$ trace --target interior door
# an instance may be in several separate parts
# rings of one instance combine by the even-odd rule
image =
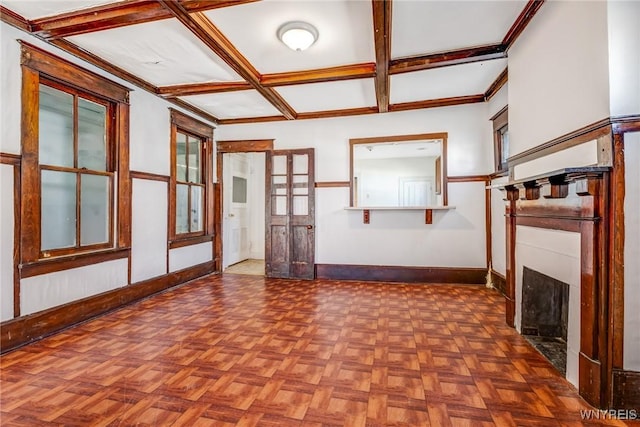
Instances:
[[[315,275],[315,192],[314,169],[314,149],[301,149],[297,150],[279,150],[266,153],[266,210],[265,214],[266,230],[265,273],[266,277],[283,278],[314,279]]]
[[[224,239],[223,268],[249,258],[249,202],[248,198],[249,172],[248,160],[245,153],[224,153],[223,158],[224,185],[223,206],[223,233]]]

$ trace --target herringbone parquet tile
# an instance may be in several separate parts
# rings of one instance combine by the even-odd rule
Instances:
[[[63,425],[68,426],[420,426],[529,426],[624,425],[613,420],[581,421],[580,410],[590,408],[542,356],[504,322],[503,298],[494,291],[474,286],[389,284],[356,282],[273,280],[255,276],[226,275],[205,277],[1,356],[1,422],[3,426]]]

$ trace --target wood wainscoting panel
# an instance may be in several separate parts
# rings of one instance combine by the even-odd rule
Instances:
[[[334,264],[316,264],[316,277],[320,279],[351,280],[415,283],[448,283],[471,284],[485,284],[487,271],[485,268],[410,267],[398,266],[360,265]]]
[[[615,369],[613,371],[613,407],[617,409],[623,409],[636,410],[640,419],[640,372]]]

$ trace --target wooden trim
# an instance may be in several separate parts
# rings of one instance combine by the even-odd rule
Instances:
[[[13,311],[14,317],[19,317],[21,312],[20,304],[21,300],[20,272],[19,267],[21,260],[21,247],[22,231],[21,208],[22,204],[21,181],[21,166],[18,162],[13,168],[14,175],[13,177],[14,181],[13,185],[14,189],[14,201],[13,205],[14,211],[13,267]]]
[[[575,131],[566,134],[513,156],[509,157],[508,162],[510,168],[516,165],[534,160],[547,155],[555,153],[580,144],[606,136],[610,136],[612,130],[610,118],[607,118],[588,125]]]
[[[116,28],[131,25],[172,18],[172,15],[159,4],[154,1],[142,0],[128,0],[94,7],[33,20],[33,30],[35,34],[44,38],[59,38]],[[202,11],[249,3],[257,0],[216,0],[212,1],[190,0],[183,0],[182,4],[186,10],[191,12]]]
[[[486,182],[490,180],[490,176],[488,175],[469,175],[467,176],[448,176],[448,182],[451,183],[477,182]]]
[[[640,131],[640,114],[636,115],[618,116],[611,117],[611,121],[613,125],[613,131],[616,133],[637,132]]]
[[[4,153],[0,153],[0,164],[3,164],[15,166],[19,166],[21,163],[21,155],[19,154]]]
[[[485,92],[484,97],[485,101],[489,101],[508,81],[508,67],[506,67],[498,76]]]
[[[638,412],[640,409],[640,372],[620,369],[613,369],[613,397],[612,408],[621,409],[635,410],[637,415],[640,416]]]
[[[536,216],[523,216],[519,213],[516,213],[516,225],[521,226],[525,226],[557,230],[579,233],[581,232],[581,222],[585,220],[584,218],[571,218],[565,217],[559,218],[555,216],[544,217]]]
[[[332,110],[311,112],[299,113],[297,119],[311,119],[328,118],[343,117],[357,115],[361,115],[374,114],[379,112],[377,107],[359,107],[350,109]]]
[[[179,98],[170,97],[165,98],[165,100],[173,104],[198,116],[203,119],[215,124],[217,124],[219,120],[218,118],[208,113],[201,109],[194,106],[183,100]]]
[[[11,10],[6,8],[4,5],[0,5],[0,20],[19,29],[29,33],[32,31],[32,27],[28,20],[16,13]]]
[[[129,159],[130,155],[129,144],[129,105],[124,103],[119,103],[116,107],[116,139],[115,143],[117,152],[117,177],[118,175],[117,192],[118,204],[116,208],[118,225],[117,234],[117,248],[127,248],[131,246],[132,230],[132,183],[129,171]]]
[[[328,181],[320,182],[316,181],[315,186],[315,188],[325,188],[350,187],[350,181]]]
[[[390,112],[404,111],[420,109],[436,108],[440,107],[460,105],[485,102],[485,98],[484,94],[472,95],[455,97],[435,99],[420,101],[414,101],[395,104],[392,104],[388,107]]]
[[[392,21],[392,0],[372,0],[374,39],[374,47],[376,58],[375,90],[378,112],[383,113],[389,112],[390,94],[389,63],[391,57],[390,51],[391,47]]]
[[[505,295],[506,293],[506,277],[492,269],[491,268],[490,273],[491,281],[493,285],[494,289],[498,290],[501,294]]]
[[[522,11],[503,39],[502,43],[508,51],[518,37],[524,30],[534,16],[543,4],[545,0],[529,0],[527,4]]]
[[[25,263],[19,266],[20,270],[20,276],[22,279],[35,276],[77,268],[119,259],[125,258],[130,256],[130,248],[124,248],[122,249],[113,249],[97,252],[91,252],[64,257],[47,259],[29,263]]]
[[[470,63],[495,59],[506,58],[506,52],[505,47],[501,44],[494,44],[448,51],[439,53],[394,59],[390,61],[389,72],[391,75],[403,73]]]
[[[169,107],[170,115],[170,119],[171,123],[186,131],[187,131],[203,138],[213,139],[213,132],[214,126],[210,125],[190,116],[183,113],[175,109]]]
[[[51,79],[62,82],[119,103],[129,103],[129,89],[108,79],[34,46],[24,41],[20,40],[21,48],[21,65],[47,75]]]
[[[374,143],[395,142],[410,141],[432,139],[442,139],[444,140],[448,138],[448,132],[441,132],[439,133],[409,134],[407,135],[394,135],[374,137],[356,138],[351,138],[349,141],[351,145],[358,144],[370,144]]]
[[[262,75],[260,79],[261,83],[266,87],[271,87],[293,85],[316,83],[369,78],[376,76],[376,64],[372,63],[357,64],[347,65],[318,69],[268,74]]]
[[[492,248],[493,244],[492,231],[492,211],[491,198],[492,200],[491,192],[492,194],[491,188],[489,188],[491,181],[490,177],[486,175],[485,186],[485,236],[486,264],[487,269],[491,272],[492,262]]]
[[[624,135],[616,132],[613,136],[613,166],[610,190],[611,214],[609,226],[611,231],[611,235],[609,251],[611,255],[610,270],[610,276],[612,283],[609,305],[612,314],[611,337],[610,347],[612,348],[611,360],[613,369],[620,369],[624,368],[623,359],[624,333],[624,274],[625,218],[624,203],[626,187],[625,180],[625,161],[624,150],[625,146]]]
[[[327,264],[316,264],[316,277],[320,279],[343,280],[378,281],[389,282],[420,283],[448,283],[471,284],[486,284],[486,268],[430,267],[392,266],[365,265]]]
[[[273,139],[258,139],[254,140],[225,140],[216,142],[217,152],[220,153],[229,153],[252,152],[261,152],[273,150]]]
[[[240,81],[236,82],[213,82],[186,84],[174,85],[158,87],[156,93],[164,97],[171,97],[195,95],[219,93],[228,92],[248,90],[252,89],[252,86],[248,83],[244,81]]]
[[[492,116],[492,117],[488,120],[493,122],[493,124],[494,130],[508,124],[508,115],[503,115],[508,112],[508,105],[506,105],[502,108]]]
[[[194,245],[203,243],[212,242],[215,236],[212,235],[206,235],[202,236],[197,236],[193,237],[181,238],[169,241],[169,248],[174,249]]]
[[[169,176],[152,173],[147,172],[135,171],[130,171],[130,175],[132,179],[152,180],[157,181],[167,182],[171,181]]]
[[[505,300],[505,320],[508,326],[515,327],[516,292],[515,279],[516,269],[515,256],[516,234],[515,206],[517,195],[517,191],[507,189],[507,198],[508,202],[505,211],[505,229],[506,251],[506,277]]]
[[[214,263],[211,261],[155,278],[86,298],[26,316],[3,322],[0,331],[0,346],[3,353],[53,334],[61,330],[87,320],[117,309],[193,279],[209,274],[213,271]]]

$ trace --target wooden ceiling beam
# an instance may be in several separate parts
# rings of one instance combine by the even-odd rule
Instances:
[[[296,118],[296,113],[293,109],[274,89],[265,87],[260,82],[260,75],[252,65],[202,12],[190,13],[179,3],[171,0],[157,0],[168,10],[186,27],[265,98],[288,119],[292,120]]]
[[[506,58],[507,56],[505,47],[501,44],[497,44],[454,50],[445,52],[395,59],[390,61],[389,74],[396,74],[430,69],[449,66],[502,58]]]
[[[239,82],[212,82],[189,84],[174,85],[158,87],[157,93],[164,97],[187,96],[240,91],[254,89],[251,85],[244,81]]]
[[[31,28],[31,24],[25,18],[0,4],[0,20],[4,22],[17,28],[30,33],[32,29]]]
[[[505,48],[505,51],[509,49],[518,37],[526,27],[530,21],[540,8],[544,4],[545,0],[529,0],[518,17],[505,36],[502,42]]]
[[[421,101],[417,101],[394,104],[389,106],[389,111],[392,112],[412,110],[450,106],[484,102],[485,100],[484,94],[477,94],[475,95],[463,96],[455,97],[434,99]]]
[[[376,59],[376,65],[375,88],[377,104],[379,112],[384,113],[388,111],[390,94],[389,71],[390,54],[391,44],[392,0],[372,0],[374,35],[374,40]]]
[[[489,101],[508,81],[508,68],[505,68],[498,76],[485,92],[484,95],[485,101]]]
[[[372,63],[357,64],[320,69],[268,74],[262,75],[261,82],[264,86],[270,87],[335,81],[368,78],[376,76],[376,64]]]
[[[130,0],[110,4],[102,5],[78,11],[70,12],[50,17],[33,20],[32,25],[33,33],[46,39],[54,39],[110,29],[147,22],[155,21],[174,17],[171,13],[155,0]],[[180,5],[189,12],[197,12],[253,2],[258,0],[183,0]]]

